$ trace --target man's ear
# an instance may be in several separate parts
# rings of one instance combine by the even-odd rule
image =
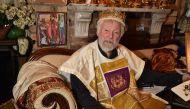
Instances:
[[[96,33],[97,37],[99,37],[99,32],[97,30]]]

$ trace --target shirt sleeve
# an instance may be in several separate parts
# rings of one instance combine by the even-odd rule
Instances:
[[[137,83],[139,87],[143,87],[144,85],[149,86],[153,85],[153,84],[162,86],[166,86],[170,87],[180,84],[182,81],[182,75],[179,74],[175,72],[169,73],[162,73],[153,71],[147,68],[144,69],[142,74],[137,82]]]
[[[90,95],[90,93],[83,83],[78,79],[75,75],[71,74],[71,83],[72,91],[76,100],[78,107],[78,109],[83,109],[81,108],[88,109],[105,109],[95,98]]]

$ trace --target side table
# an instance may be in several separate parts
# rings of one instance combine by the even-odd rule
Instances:
[[[172,89],[170,88],[165,88],[165,90],[157,94],[158,96],[164,99],[169,102],[170,106],[171,104],[172,109],[190,109],[190,101],[186,102],[170,90]]]

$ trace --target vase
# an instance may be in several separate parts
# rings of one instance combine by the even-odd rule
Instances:
[[[6,37],[12,26],[11,24],[7,24],[7,25],[0,26],[0,40],[4,40]]]
[[[21,37],[25,37],[25,30],[17,27],[13,27],[10,31],[7,36],[8,39],[13,40],[17,39]]]

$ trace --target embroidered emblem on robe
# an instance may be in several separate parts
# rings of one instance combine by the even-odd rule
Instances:
[[[129,74],[129,70],[128,67],[127,67],[120,69],[106,73],[107,74],[104,74],[106,80],[110,91],[111,97],[112,97],[118,93],[124,90],[129,87],[130,78]]]

